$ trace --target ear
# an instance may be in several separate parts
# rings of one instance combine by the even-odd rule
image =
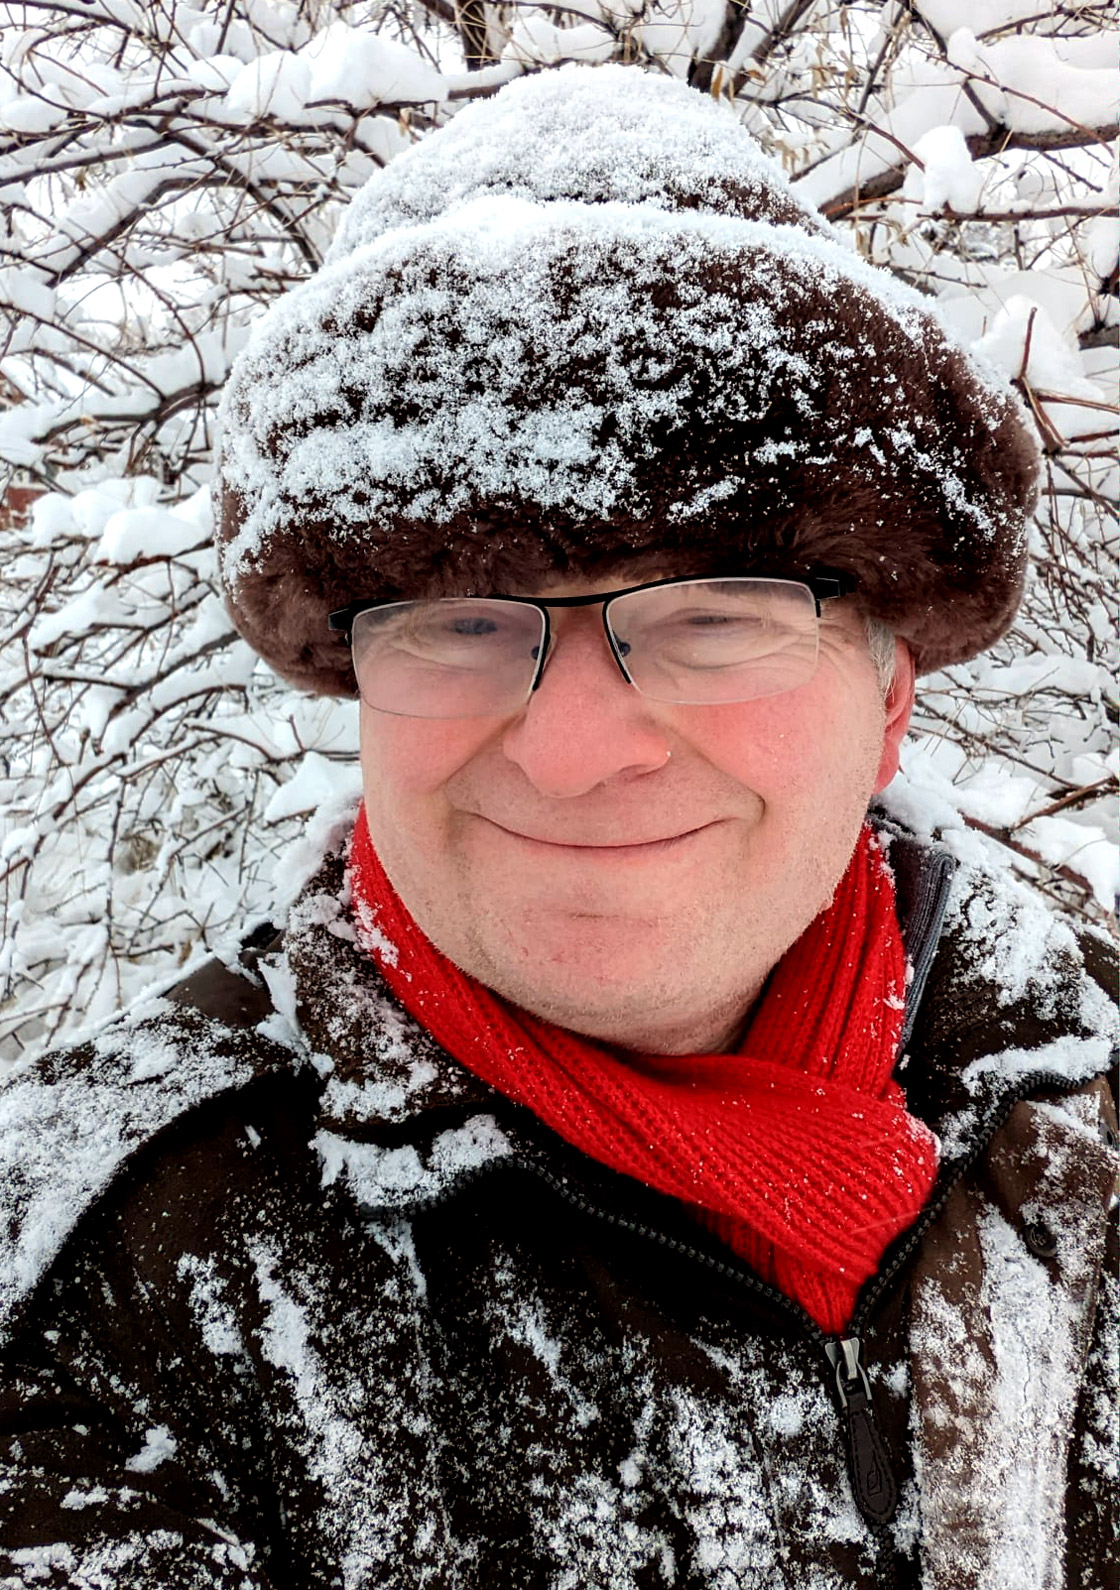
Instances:
[[[882,753],[875,785],[875,794],[881,792],[890,782],[898,770],[901,745],[908,727],[915,699],[915,670],[912,656],[907,645],[896,638],[895,667],[894,676],[885,700],[886,712]]]

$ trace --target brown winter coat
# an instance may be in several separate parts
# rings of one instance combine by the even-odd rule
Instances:
[[[943,1169],[928,1213],[890,1253],[856,1311],[875,1424],[900,1491],[891,1522],[874,1525],[854,1505],[842,1416],[823,1338],[802,1312],[762,1285],[672,1202],[591,1163],[461,1070],[395,1005],[354,943],[339,899],[343,864],[330,857],[296,904],[284,943],[233,974],[221,968],[6,1089],[6,1200],[23,1225],[0,1252],[0,1301],[9,1328],[0,1441],[8,1459],[0,1504],[0,1586],[126,1586],[141,1590],[325,1590],[325,1586],[491,1590],[923,1586],[923,1590],[1098,1590],[1116,1582],[1108,1516],[1111,1421],[1106,1225],[1115,1172],[1115,1115],[1104,1083],[1106,1005],[1070,932],[999,884],[894,842],[915,978],[902,1076],[911,1106],[942,1136]]]

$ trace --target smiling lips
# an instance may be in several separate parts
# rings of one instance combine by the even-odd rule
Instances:
[[[613,855],[620,856],[641,852],[650,853],[669,848],[713,825],[704,824],[681,833],[641,840],[609,843],[590,841],[564,840],[538,837],[507,828],[503,824],[491,823],[511,837],[555,850],[599,854],[608,857]]]

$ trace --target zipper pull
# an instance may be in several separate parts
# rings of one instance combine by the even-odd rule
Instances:
[[[862,1515],[872,1526],[883,1527],[894,1517],[898,1502],[898,1489],[885,1446],[874,1422],[870,1386],[866,1372],[860,1360],[861,1343],[858,1336],[825,1342],[828,1358],[835,1372],[836,1385],[841,1405],[847,1417],[849,1467],[855,1500]]]

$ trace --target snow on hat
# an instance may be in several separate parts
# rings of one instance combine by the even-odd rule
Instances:
[[[865,262],[796,193],[724,104],[636,68],[571,66],[516,81],[406,152],[355,197],[324,267],[277,302],[258,323],[233,369],[223,401],[217,534],[222,582],[240,632],[289,681],[319,693],[356,694],[346,641],[328,630],[327,613],[352,601],[443,593],[531,592],[549,578],[652,568],[682,574],[850,572],[861,603],[908,641],[922,671],[965,659],[990,645],[1010,624],[1022,590],[1026,519],[1035,499],[1038,454],[1024,410],[999,378],[954,346],[929,302]]]

